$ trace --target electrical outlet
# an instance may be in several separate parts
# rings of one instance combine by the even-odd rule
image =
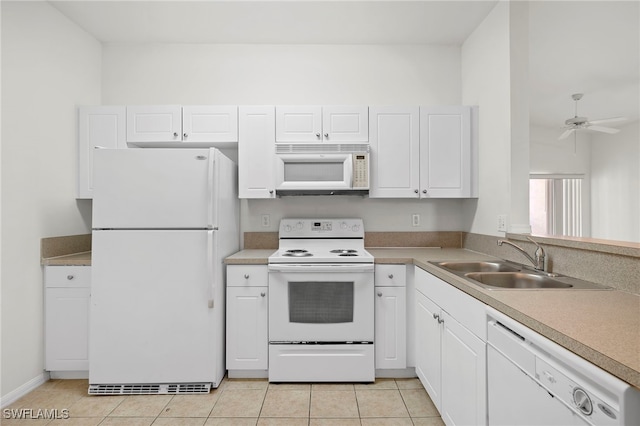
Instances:
[[[270,215],[268,214],[263,214],[261,217],[262,228],[263,227],[270,227]]]
[[[507,215],[498,215],[497,218],[497,230],[499,231],[506,232],[507,230]]]
[[[420,215],[418,214],[413,214],[412,217],[412,225],[413,227],[417,227],[420,226]]]

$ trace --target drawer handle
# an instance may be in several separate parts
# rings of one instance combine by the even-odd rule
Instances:
[[[383,293],[382,292],[378,292],[377,295],[378,297],[382,297]]]
[[[69,280],[73,280],[75,278],[74,275],[67,275],[67,279]]]
[[[393,274],[389,274],[388,277],[389,279],[393,279],[394,275],[393,277]]]
[[[260,295],[261,297],[265,297],[266,295],[266,293],[265,292],[261,292]]]
[[[247,279],[249,279],[250,274],[249,276],[249,274],[244,274],[244,278]]]

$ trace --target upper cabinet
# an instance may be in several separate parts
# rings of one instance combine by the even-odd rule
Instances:
[[[126,139],[129,144],[144,147],[172,147],[199,146],[232,147],[237,145],[238,139],[238,113],[237,106],[192,106],[157,105],[153,106],[127,106]]]
[[[368,107],[362,106],[276,106],[276,143],[368,143]]]
[[[369,123],[370,145],[371,152],[370,157],[371,177],[369,197],[374,198],[419,198],[420,160],[419,107],[394,107],[371,107]]]
[[[275,119],[273,106],[240,106],[239,111],[239,123],[238,166],[239,198],[255,199],[264,198],[275,198]]]
[[[477,109],[467,106],[446,107],[370,107],[371,184],[370,197],[375,198],[466,198],[477,197],[477,128],[476,124]]]
[[[78,174],[77,199],[90,199],[93,195],[93,154],[95,149],[106,148],[127,148],[126,139],[126,129],[125,125],[126,107],[122,106],[87,106],[78,108]]]
[[[420,198],[467,198],[472,197],[472,167],[471,163],[472,147],[471,120],[471,107],[465,106],[454,106],[450,107],[438,107],[420,108]]]

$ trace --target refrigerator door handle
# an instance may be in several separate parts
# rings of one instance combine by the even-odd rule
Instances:
[[[214,306],[215,288],[214,265],[214,230],[208,230],[207,233],[207,256],[206,260],[207,264],[207,275],[209,287],[209,293],[208,308],[213,310]]]
[[[215,186],[215,180],[214,182],[215,174],[215,150],[210,148],[208,158],[208,180],[207,184],[208,196],[208,208],[207,217],[208,225],[207,223],[209,229],[215,229],[216,225],[214,216]]]

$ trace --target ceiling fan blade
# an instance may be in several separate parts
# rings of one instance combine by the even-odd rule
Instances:
[[[626,117],[620,116],[622,117],[615,117],[603,119],[601,119],[589,121],[590,124],[601,124],[626,121],[629,119]]]
[[[558,139],[558,140],[562,140],[565,139],[571,135],[575,130],[576,129],[572,128],[567,130],[563,133],[562,133]]]
[[[619,132],[620,130],[618,129],[601,126],[589,126],[588,129],[606,133],[610,134],[614,134]]]

